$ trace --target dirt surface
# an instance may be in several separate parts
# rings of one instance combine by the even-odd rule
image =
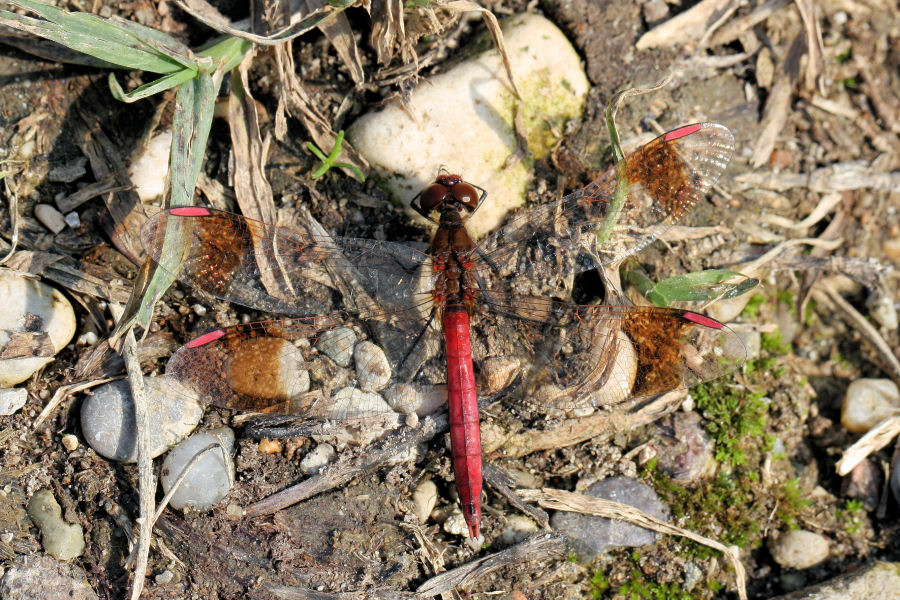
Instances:
[[[677,443],[681,410],[658,422],[552,449],[488,452],[485,459],[511,474],[514,487],[580,490],[613,474],[639,477],[657,491],[678,525],[739,548],[751,598],[768,598],[829,579],[875,560],[900,561],[897,499],[886,490],[883,465],[900,468],[893,444],[869,458],[862,483],[852,486],[834,471],[842,452],[858,438],[840,426],[840,404],[848,384],[861,377],[899,377],[843,307],[822,290],[833,290],[871,322],[894,356],[900,356],[900,337],[869,314],[880,297],[897,313],[900,257],[900,13],[892,1],[825,1],[815,5],[823,52],[820,70],[807,52],[794,61],[790,48],[808,39],[798,9],[792,3],[725,40],[715,37],[743,20],[759,3],[687,25],[657,48],[638,49],[638,40],[653,27],[688,10],[691,4],[567,0],[541,3],[499,2],[486,5],[499,16],[537,10],[561,27],[583,58],[592,87],[584,117],[568,129],[551,158],[537,163],[531,202],[542,202],[585,184],[609,164],[602,107],[621,88],[649,85],[677,70],[672,85],[626,102],[616,118],[623,138],[702,120],[721,122],[735,133],[736,154],[714,193],[684,219],[686,227],[722,226],[712,233],[685,229],[643,250],[636,260],[653,280],[712,267],[759,267],[751,274],[762,281],[736,323],[762,336],[762,351],[731,378],[692,392],[694,433],[714,447],[715,464],[685,479],[664,468],[667,455],[703,454],[703,441],[686,450]],[[315,443],[307,437],[283,440],[278,452],[266,453],[257,438],[242,437],[233,412],[209,409],[199,427],[238,426],[235,486],[225,501],[208,513],[166,511],[156,527],[144,598],[282,598],[407,597],[432,576],[510,547],[520,539],[505,531],[519,510],[495,488],[487,488],[483,546],[475,549],[440,526],[457,508],[446,430],[413,446],[416,459],[378,467],[274,515],[237,519],[228,508],[247,506],[305,478],[298,462]],[[90,170],[69,182],[48,177],[52,168],[76,163],[83,154],[83,122],[98,127],[125,158],[149,131],[160,99],[123,105],[110,98],[105,70],[49,62],[5,45],[0,52],[0,154],[19,201],[21,249],[58,254],[109,284],[99,296],[64,289],[77,311],[79,336],[92,331],[102,343],[113,325],[107,302],[125,303],[138,267],[113,242],[117,229],[100,197],[78,207],[82,226],[53,235],[34,218],[34,207],[96,181]],[[124,566],[131,548],[123,532],[139,516],[136,467],[107,461],[83,444],[67,452],[62,435],[80,435],[80,394],[67,401],[36,429],[33,420],[58,386],[77,380],[96,345],[73,342],[25,384],[30,399],[24,409],[0,422],[0,560],[41,552],[40,536],[23,511],[30,495],[44,486],[54,491],[67,521],[83,526],[88,549],[74,563],[84,569],[100,598],[126,598],[132,574]],[[496,570],[467,582],[447,598],[736,598],[734,573],[720,554],[674,536],[664,536],[653,546],[613,550],[588,560],[567,551],[509,560]],[[427,244],[430,232],[412,222],[371,179],[363,185],[335,170],[315,182],[308,177],[316,161],[301,147],[312,136],[296,118],[287,119],[288,134],[271,145],[266,173],[284,220],[304,205],[326,230],[336,235]],[[357,87],[327,37],[315,31],[294,41],[295,64],[318,109],[338,131],[364,112],[418,84],[399,56],[382,66],[368,40],[373,21],[360,7],[347,10],[369,84]],[[160,374],[171,351],[200,332],[261,316],[176,286],[159,304],[142,359],[146,373]],[[95,2],[90,9],[140,21],[197,47],[213,35],[172,4]],[[439,11],[447,30],[417,40],[421,82],[444,69],[484,31],[481,20],[456,21]],[[767,547],[779,532],[796,528],[823,534],[831,543],[828,559],[807,570],[779,567]],[[248,76],[264,134],[274,132],[279,80],[272,55],[261,49]],[[485,433],[553,429],[555,417],[499,403],[484,412]],[[228,125],[215,120],[203,172],[225,189],[223,203],[234,209]],[[857,178],[789,186],[787,175],[811,173],[860,160]],[[426,478],[437,484],[438,503],[430,521],[420,525],[413,513],[413,490]],[[578,277],[574,294],[586,303],[603,295],[599,276]],[[786,241],[799,238],[840,239],[835,245],[789,244],[757,265],[753,262]],[[827,214],[797,227],[829,194],[840,196]],[[110,352],[93,378],[125,372]],[[0,234],[10,241],[9,202],[0,207]],[[23,144],[34,142],[35,152],[27,163],[13,161]],[[137,74],[118,74],[126,89],[147,81]],[[220,10],[238,20],[243,3],[221,3]],[[893,173],[893,188],[873,182],[873,175]],[[352,458],[370,450],[349,446],[339,451]],[[745,174],[768,176],[747,185]]]

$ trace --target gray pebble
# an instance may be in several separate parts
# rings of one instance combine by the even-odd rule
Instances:
[[[342,367],[348,367],[353,357],[353,349],[358,339],[356,333],[352,329],[345,327],[338,327],[321,335],[315,345],[318,350],[330,358],[338,365]]]
[[[46,555],[34,554],[29,556],[19,556],[0,580],[0,598],[11,600],[54,600],[58,599],[75,600],[97,600],[98,597],[87,582],[87,574],[79,567],[60,562]]]
[[[392,371],[384,351],[377,345],[369,341],[364,341],[356,345],[354,352],[354,358],[359,386],[363,391],[376,392],[384,388],[391,379]]]
[[[79,556],[84,552],[85,542],[82,528],[80,524],[69,524],[62,518],[60,506],[50,491],[46,489],[41,489],[34,494],[29,501],[27,508],[28,515],[41,531],[42,535],[42,544],[47,553],[56,558],[63,561],[70,560]]]
[[[85,440],[97,453],[109,459],[126,462],[137,462],[136,431],[133,400],[128,382],[123,379],[95,388],[93,395],[87,397],[81,408],[81,425]],[[202,408],[198,401],[187,396],[183,388],[178,393],[170,387],[167,379],[144,377],[145,396],[152,426],[150,431],[152,456],[157,457],[186,436],[197,426],[202,415]]]
[[[568,535],[572,540],[574,549],[583,560],[590,560],[610,548],[626,546],[639,546],[653,543],[660,537],[658,533],[622,521],[570,512],[557,512],[551,519],[552,528]],[[584,494],[630,505],[664,521],[668,518],[668,510],[651,487],[634,479],[618,476],[605,479],[592,485]]]
[[[230,456],[234,443],[234,433],[229,427],[199,432],[177,445],[166,457],[162,465],[161,482],[167,494],[191,459],[209,445],[215,443],[220,443],[225,448],[225,457],[220,448],[207,451],[193,466],[170,500],[171,506],[177,509],[190,508],[196,510],[207,510],[224,498],[229,491],[233,482],[234,468]]]

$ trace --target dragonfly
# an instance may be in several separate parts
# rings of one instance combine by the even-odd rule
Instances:
[[[398,242],[332,236],[321,228],[287,229],[205,207],[170,208],[148,220],[141,239],[151,258],[158,263],[175,258],[179,280],[218,298],[284,317],[212,330],[183,345],[167,362],[166,377],[197,392],[211,404],[230,409],[331,419],[362,419],[394,410],[378,394],[400,385],[446,385],[452,461],[460,505],[471,539],[481,536],[482,452],[479,425],[477,366],[492,358],[509,360],[518,373],[505,400],[578,416],[597,408],[689,387],[721,376],[745,361],[745,349],[735,334],[715,319],[690,310],[629,305],[577,304],[565,295],[567,276],[615,264],[646,246],[703,199],[729,162],[735,142],[728,128],[712,122],[682,126],[649,142],[584,187],[564,197],[515,213],[503,227],[477,241],[466,231],[465,221],[485,200],[487,192],[457,175],[442,173],[412,201],[412,208],[438,225],[427,252]],[[354,351],[356,373],[389,369],[389,377],[369,386],[368,394],[334,392],[334,379],[322,375],[320,344],[328,336]],[[355,352],[361,337],[376,342],[384,355]],[[359,335],[339,336],[348,327]]]

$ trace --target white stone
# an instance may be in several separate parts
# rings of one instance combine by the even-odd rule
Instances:
[[[460,63],[444,73],[420,83],[405,103],[393,102],[381,111],[364,115],[348,129],[348,138],[376,170],[383,172],[385,183],[396,197],[407,205],[417,193],[433,181],[442,165],[489,192],[487,200],[469,221],[469,231],[477,237],[495,228],[509,211],[523,203],[525,192],[532,178],[528,163],[518,160],[507,166],[506,160],[518,150],[513,120],[516,104],[497,50],[492,49]],[[546,156],[555,145],[567,121],[581,114],[589,85],[579,57],[564,34],[548,20],[535,14],[523,14],[507,19],[502,27],[514,75],[522,97],[521,112],[530,150],[537,159]]]
[[[828,557],[830,549],[829,539],[819,534],[803,530],[791,530],[784,533],[769,543],[769,549],[774,560],[783,567],[794,569],[806,569],[820,563]]]
[[[55,352],[59,352],[71,341],[76,329],[75,313],[70,303],[61,293],[33,278],[17,271],[0,268],[0,330],[29,331],[47,332],[52,342]],[[51,357],[0,359],[0,388],[11,387],[27,379],[37,370],[52,361]]]
[[[400,425],[400,415],[394,411],[380,395],[372,392],[367,392],[348,386],[337,391],[331,398],[331,411],[316,416],[336,420],[335,426],[325,435],[315,436],[317,440],[360,445],[367,445],[383,436],[385,432]]]
[[[436,484],[431,479],[426,479],[419,483],[415,489],[412,496],[414,507],[414,511],[420,524],[426,523],[437,502],[438,492]]]
[[[468,537],[469,533],[468,526],[461,511],[457,507],[446,519],[443,524],[444,531],[453,535]]]
[[[128,169],[129,175],[136,191],[142,202],[150,202],[162,196],[169,164],[169,158],[172,140],[172,133],[169,129],[158,133],[152,137],[148,144],[137,153],[132,159]]]
[[[230,456],[234,443],[234,432],[227,427],[219,429],[199,432],[177,445],[166,457],[162,465],[161,482],[167,494],[182,471],[193,457],[211,444],[217,443],[223,446],[208,451],[196,462],[171,498],[170,503],[176,509],[190,508],[194,510],[208,510],[226,496],[233,482],[234,468]],[[227,455],[223,456],[222,447]]]
[[[27,400],[28,395],[26,389],[22,388],[5,388],[0,390],[0,416],[8,416],[14,414],[23,407]]]
[[[501,540],[504,546],[512,546],[522,541],[530,535],[538,530],[537,524],[531,519],[522,515],[513,514],[507,517],[507,522],[501,534]]]
[[[327,356],[338,365],[345,368],[349,366],[353,355],[353,349],[356,343],[357,339],[356,333],[351,329],[346,327],[337,327],[332,330],[326,332],[321,335],[315,345],[318,350]]]
[[[370,341],[364,341],[356,345],[354,352],[354,360],[359,386],[363,391],[374,392],[380,391],[387,385],[391,378],[392,372],[389,362],[382,348]]]
[[[136,430],[133,400],[128,382],[121,380],[99,386],[85,399],[81,409],[81,425],[85,440],[98,454],[113,460],[131,462],[137,461]],[[174,388],[166,377],[154,378],[144,377],[144,394],[150,421],[151,455],[155,458],[191,433],[199,423],[203,410],[197,399],[181,386]]]
[[[54,207],[47,204],[37,204],[34,209],[35,217],[46,227],[56,235],[66,228],[65,217]]]
[[[863,378],[852,382],[848,388],[842,404],[841,417],[841,423],[849,431],[855,433],[862,433],[866,432],[882,420],[900,413],[900,391],[893,381],[886,379],[871,379]]]
[[[876,293],[871,295],[868,299],[866,303],[869,313],[875,321],[888,331],[892,332],[898,330],[898,309],[893,298],[885,294]]]
[[[408,383],[402,383],[390,387],[384,391],[384,396],[390,406],[400,414],[414,414],[421,418],[439,412],[447,406],[447,390],[445,385],[419,385]]]
[[[65,221],[68,226],[73,229],[77,229],[81,224],[80,217],[78,213],[73,211],[66,214],[64,218]]]
[[[727,323],[737,318],[743,311],[752,296],[749,292],[736,297],[717,300],[703,310],[706,315],[723,323]]]
[[[332,445],[325,443],[320,443],[312,450],[306,454],[300,463],[300,467],[303,472],[308,475],[316,474],[326,465],[332,460],[336,453],[335,449]]]

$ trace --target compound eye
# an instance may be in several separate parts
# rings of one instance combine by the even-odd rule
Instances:
[[[480,195],[476,189],[470,184],[460,181],[452,186],[450,192],[455,200],[456,200],[471,211],[473,211],[477,208]]]
[[[439,183],[434,183],[429,186],[420,194],[418,202],[423,214],[427,215],[434,210],[440,207],[443,202],[450,191],[447,187]]]

